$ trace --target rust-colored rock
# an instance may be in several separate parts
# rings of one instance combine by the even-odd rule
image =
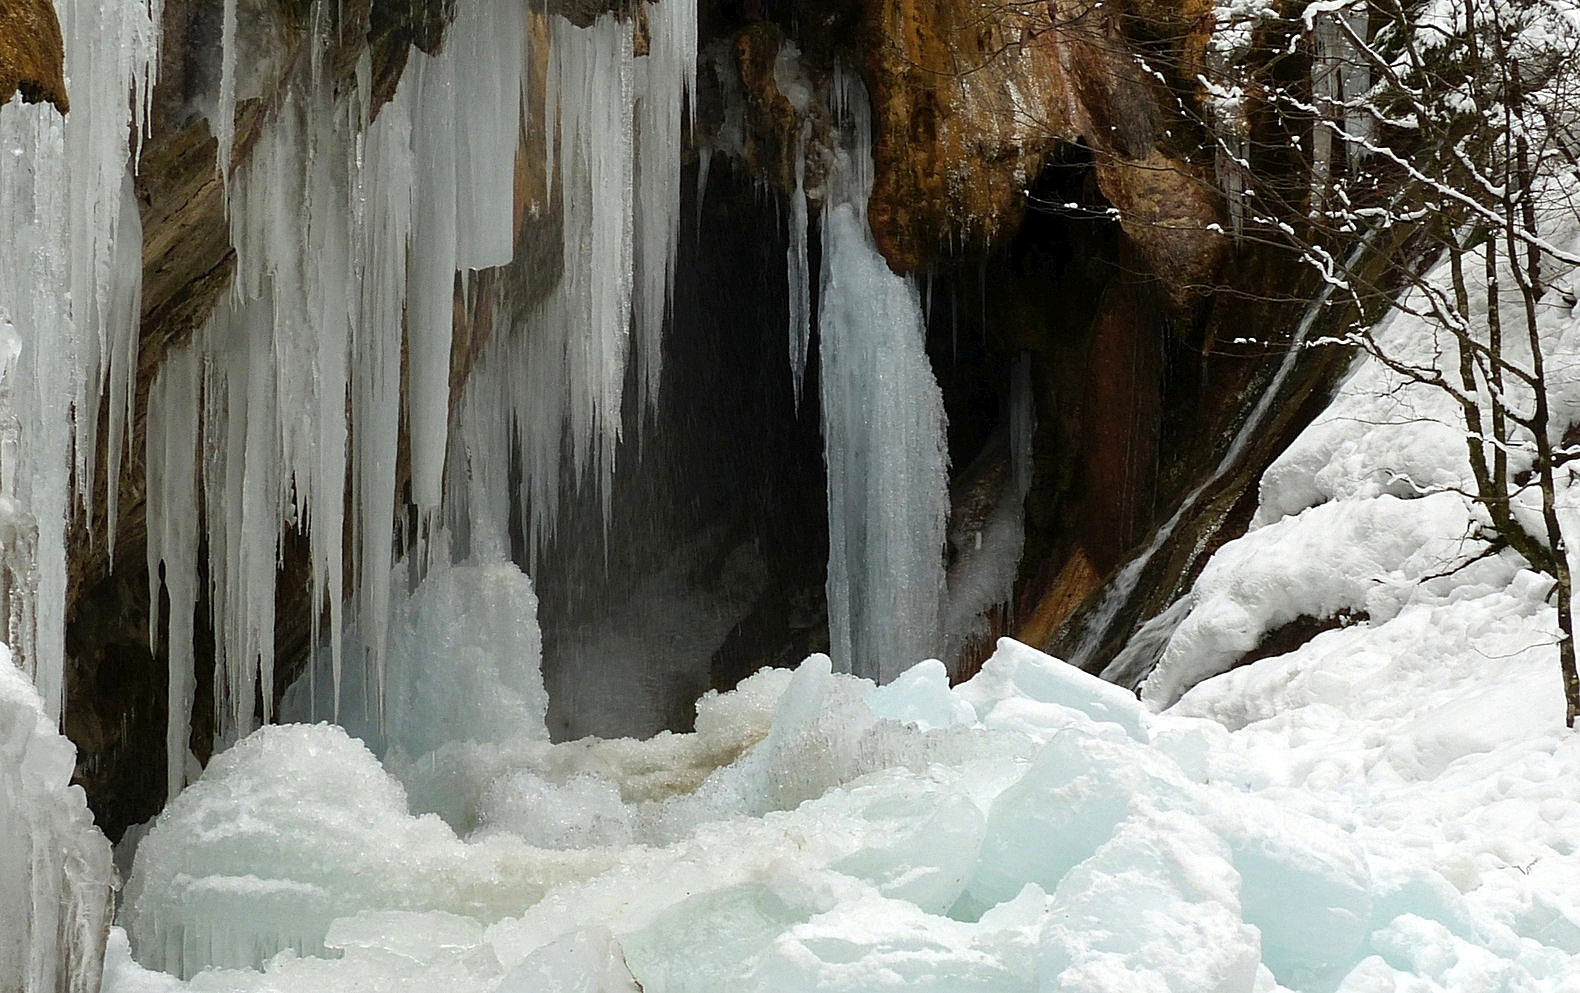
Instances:
[[[1220,200],[1206,169],[1169,150],[1190,146],[1171,91],[1137,65],[1125,23],[1138,20],[1150,31],[1180,38],[1186,60],[1205,43],[1201,0],[1156,0],[1136,4],[1130,16],[1070,0],[1035,6],[962,0],[890,0],[868,5],[862,29],[864,67],[874,105],[876,179],[869,215],[877,244],[896,271],[912,271],[930,266],[947,247],[1014,231],[1026,209],[1026,192],[1052,149],[1063,143],[1091,149],[1102,194],[1118,209],[1123,229],[1161,282],[1174,317],[1187,316],[1222,265],[1226,246],[1210,227],[1221,219]]]
[[[1100,157],[1095,162],[1098,185],[1109,201],[1118,209],[1121,228],[1153,272],[1163,290],[1172,315],[1184,323],[1215,282],[1229,250],[1229,240],[1222,232],[1219,194],[1205,171],[1168,157],[1155,148],[1140,158]]]
[[[50,102],[62,113],[68,112],[69,105],[63,73],[64,51],[60,27],[51,0],[7,0],[0,4],[0,104],[7,102],[19,91],[26,103]]]

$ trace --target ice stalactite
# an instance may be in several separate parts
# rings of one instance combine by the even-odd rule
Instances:
[[[200,355],[189,346],[169,355],[153,384],[149,399],[145,462],[147,478],[147,560],[150,591],[157,591],[163,575],[170,606],[168,622],[167,798],[173,797],[184,784],[194,683],[193,625],[198,597],[197,576],[199,510],[197,484],[198,421],[191,413],[199,409],[201,378]],[[150,650],[156,650],[160,624],[158,595],[150,596]]]
[[[644,404],[656,403],[661,339],[678,235],[681,142],[684,111],[697,71],[695,4],[689,0],[667,0],[648,9],[649,53],[635,55],[630,25],[608,14],[585,28],[553,18],[545,109],[550,146],[549,192],[563,212],[561,275],[553,289],[522,316],[515,328],[495,334],[469,380],[453,431],[466,447],[451,461],[446,493],[453,522],[464,522],[478,540],[502,541],[512,508],[502,500],[513,451],[519,456],[521,480],[516,502],[532,561],[552,537],[565,488],[592,484],[608,520],[616,453],[621,437],[623,395],[634,324],[639,390]]]
[[[941,649],[939,628],[944,589],[943,550],[948,509],[945,422],[941,393],[927,356],[920,296],[913,282],[892,272],[875,245],[866,220],[866,204],[873,183],[871,112],[865,88],[850,70],[839,69],[831,93],[833,116],[843,135],[834,154],[824,211],[820,305],[820,375],[825,454],[828,470],[829,555],[827,585],[830,637],[835,663],[857,674],[885,681]]]
[[[789,350],[795,403],[799,409],[803,389],[811,335],[811,310],[810,273],[808,257],[808,210],[805,186],[806,145],[810,139],[810,128],[804,128],[801,141],[796,150],[794,168],[796,186],[791,195],[788,227],[787,268],[789,311]]]
[[[807,149],[812,140],[812,125],[809,118],[803,123],[794,155],[794,175],[795,187],[790,196],[786,255],[789,310],[788,335],[794,399],[798,409],[801,400],[811,337],[811,283],[808,253],[809,214],[806,184]],[[811,108],[813,88],[801,64],[799,48],[787,40],[782,44],[774,65],[774,83],[798,114],[805,115]]]
[[[58,719],[63,704],[66,583],[66,530],[73,494],[88,508],[99,454],[97,428],[101,392],[110,383],[111,468],[118,471],[132,388],[141,250],[135,209],[128,206],[129,134],[145,125],[145,105],[152,87],[159,7],[139,0],[58,0],[72,113],[64,119],[53,107],[13,103],[0,107],[0,217],[6,218],[7,236],[0,240],[0,326],[17,348],[0,395],[0,495],[10,501],[12,521],[25,521],[29,563],[7,563],[7,571],[23,580],[5,588],[6,633],[24,670],[34,679],[50,716]]]
[[[688,95],[695,91],[697,65],[696,0],[669,0],[648,9],[648,54],[636,62],[636,163],[635,280],[633,313],[639,399],[649,415],[656,407],[659,395],[662,332],[672,291],[678,239],[683,128]]]

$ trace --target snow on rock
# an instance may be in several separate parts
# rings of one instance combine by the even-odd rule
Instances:
[[[110,916],[114,873],[109,842],[95,827],[81,788],[69,784],[75,764],[75,749],[46,714],[44,702],[5,646],[0,645],[0,989],[25,993],[87,993],[96,987]]]
[[[1374,359],[1361,359],[1325,411],[1265,473],[1252,531],[1216,552],[1183,605],[1185,614],[1141,694],[1152,709],[1165,707],[1171,753],[1192,759],[1208,781],[1231,781],[1280,805],[1277,823],[1242,810],[1235,823],[1259,828],[1253,848],[1235,849],[1245,918],[1261,930],[1263,962],[1282,986],[1340,991],[1580,989],[1580,867],[1573,839],[1580,828],[1580,803],[1571,786],[1580,764],[1580,738],[1564,729],[1551,578],[1532,571],[1517,554],[1491,548],[1479,533],[1485,512],[1460,493],[1474,490],[1460,413],[1441,390],[1408,382]],[[1580,402],[1580,317],[1557,300],[1537,313],[1557,437],[1570,429]],[[1377,345],[1401,363],[1457,362],[1454,340],[1404,308],[1374,330]],[[1230,670],[1273,631],[1299,617],[1335,619],[1349,615],[1291,651]],[[1557,506],[1565,528],[1580,525],[1580,489],[1560,473]],[[1514,439],[1508,450],[1513,475],[1529,467],[1531,446]],[[1580,238],[1574,222],[1550,232],[1554,243],[1572,248]],[[1328,826],[1307,838],[1291,827],[1296,816]],[[1536,500],[1529,492],[1514,497],[1516,515],[1531,515]],[[1485,292],[1471,300],[1471,320],[1486,321]]]
[[[1462,596],[1466,588],[1508,582],[1516,567],[1498,556],[1472,563],[1487,548],[1476,532],[1478,517],[1469,501],[1457,493],[1444,492],[1408,501],[1384,492],[1371,499],[1325,503],[1253,531],[1214,555],[1193,587],[1191,609],[1173,635],[1142,691],[1143,700],[1155,707],[1167,707],[1200,680],[1230,668],[1274,630],[1303,616],[1328,619],[1345,610],[1382,624],[1408,605]]]

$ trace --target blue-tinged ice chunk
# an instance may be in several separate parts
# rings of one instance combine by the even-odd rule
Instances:
[[[876,717],[914,724],[923,731],[975,723],[976,711],[971,705],[950,691],[947,670],[942,661],[931,659],[916,664],[889,683],[878,688],[866,698],[868,707]]]
[[[884,840],[876,844],[868,844],[832,865],[837,871],[872,882],[884,896],[904,900],[928,912],[942,914],[959,898],[977,858],[986,826],[982,813],[967,797],[935,787],[929,788],[920,779],[907,791],[866,786],[849,790],[846,812],[882,829],[873,833]]]
[[[809,894],[768,881],[753,880],[695,895],[663,911],[648,927],[622,938],[626,961],[645,993],[707,993],[748,988],[747,978],[778,935],[828,907],[808,901]]]
[[[1363,850],[1353,838],[1330,825],[1303,814],[1281,810],[1269,818],[1271,808],[1261,805],[1238,807],[1225,804],[1210,817],[1233,853],[1233,860],[1242,877],[1241,900],[1244,920],[1262,931],[1263,960],[1281,984],[1299,989],[1330,988],[1355,964],[1372,921],[1371,878]]]
[[[593,926],[567,935],[533,952],[508,974],[495,993],[643,993],[626,964],[620,944],[606,927]]]
[[[925,913],[909,903],[872,896],[848,901],[788,931],[774,943],[748,989],[765,993],[1003,993],[1031,993],[1035,975],[1035,945],[1046,914],[1047,897],[1032,888],[1025,899],[1010,902],[979,923],[966,923]]]
[[[1084,735],[1073,731],[1057,735],[1043,747],[1026,775],[997,798],[990,809],[981,857],[955,914],[970,917],[1019,893],[1027,882],[1052,892],[1069,871],[1105,844],[1139,799],[1155,807],[1183,807],[1188,785],[1177,771],[1155,763],[1145,763],[1143,749],[1126,739]]]
[[[1257,931],[1240,920],[1237,910],[1239,880],[1226,845],[1191,816],[1178,811],[1142,814],[1127,820],[1097,852],[1068,874],[1055,892],[1039,965],[1039,993],[1252,993],[1259,965]]]
[[[1116,724],[1137,741],[1147,742],[1148,735],[1140,702],[1130,693],[1042,652],[1008,638],[1001,638],[994,653],[977,676],[955,690],[956,695],[972,705],[981,721],[993,726],[994,711],[1018,698],[1067,708],[1078,712],[1093,721]]]

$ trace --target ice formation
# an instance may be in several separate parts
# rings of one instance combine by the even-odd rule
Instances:
[[[426,755],[447,742],[499,742],[515,738],[547,739],[545,719],[548,701],[541,676],[542,638],[537,622],[537,599],[531,580],[508,561],[481,556],[456,565],[437,560],[417,587],[407,594],[403,577],[396,580],[384,636],[389,654],[381,691],[364,683],[365,673],[353,669],[339,685],[349,704],[340,710],[337,722],[384,757]],[[282,719],[307,723],[330,716],[335,679],[329,659],[320,653],[310,670],[288,689],[282,701]],[[394,570],[405,573],[413,563],[400,562]],[[354,642],[361,636],[351,631],[346,637]]]
[[[842,134],[833,155],[822,221],[822,265],[819,300],[819,369],[829,509],[828,612],[832,656],[842,668],[884,682],[916,660],[938,653],[944,588],[943,551],[948,510],[948,468],[942,397],[927,356],[921,299],[914,283],[893,273],[875,245],[866,221],[866,205],[873,183],[871,112],[865,88],[851,70],[840,68],[831,89],[832,114]]]
[[[500,542],[513,509],[525,523],[532,562],[553,535],[563,493],[585,485],[601,499],[607,524],[617,446],[621,438],[623,396],[635,322],[637,381],[644,408],[656,403],[661,352],[658,339],[666,314],[678,228],[682,107],[696,74],[695,5],[687,0],[667,0],[649,10],[650,52],[635,57],[630,25],[608,14],[584,29],[556,17],[552,26],[546,104],[551,163],[549,192],[564,221],[559,280],[546,296],[514,317],[514,326],[492,337],[467,383],[455,420],[461,448],[449,462],[446,496],[453,528],[478,540]],[[514,494],[506,481],[512,452],[519,458],[522,484]]]
[[[75,764],[75,747],[57,732],[42,700],[4,646],[0,644],[0,984],[19,993],[93,993],[97,988],[105,932],[110,923],[113,870],[108,841],[96,830],[81,787],[69,785]]]
[[[1314,748],[1273,720],[1233,733],[1212,720],[1147,713],[1131,694],[1024,646],[1004,640],[977,678],[951,690],[939,662],[924,663],[884,687],[836,673],[816,655],[794,672],[768,671],[698,703],[698,732],[636,741],[454,743],[386,769],[335,727],[266,727],[219,759],[173,803],[140,847],[123,914],[130,940],[112,940],[105,991],[435,987],[484,993],[530,989],[569,968],[606,990],[913,990],[964,991],[1279,990],[1486,989],[1562,990],[1579,980],[1580,933],[1557,864],[1539,889],[1522,886],[1491,833],[1524,808],[1511,797],[1478,826],[1462,863],[1444,862],[1429,832],[1400,819],[1469,817],[1486,783],[1461,784],[1451,760],[1423,773],[1404,737],[1342,746],[1344,727],[1319,736],[1324,761],[1281,767],[1263,753]],[[1490,744],[1519,754],[1547,825],[1520,853],[1547,851],[1580,821],[1580,804],[1558,792],[1575,747],[1535,735]],[[1380,759],[1374,774],[1350,781],[1331,774],[1370,754]],[[1388,795],[1410,782],[1409,803]]]
[[[392,584],[399,422],[403,409],[410,446],[413,572],[429,567],[431,538],[447,519],[478,548],[500,548],[511,514],[510,453],[519,444],[524,462],[523,510],[536,546],[553,530],[564,475],[594,476],[606,496],[617,444],[630,329],[636,323],[643,392],[656,401],[658,346],[674,261],[683,106],[695,73],[695,3],[669,0],[650,9],[650,54],[634,56],[631,26],[610,15],[585,29],[552,17],[547,94],[528,87],[528,11],[518,3],[463,4],[438,56],[415,53],[393,98],[370,124],[366,91],[334,99],[321,54],[329,39],[316,36],[245,164],[220,164],[228,179],[231,233],[238,257],[236,285],[192,346],[204,378],[197,392],[173,370],[164,396],[179,405],[154,414],[162,449],[149,463],[149,489],[174,501],[155,512],[164,522],[150,540],[149,567],[170,589],[172,657],[190,657],[194,565],[189,529],[199,492],[189,485],[184,445],[199,421],[210,587],[220,669],[221,742],[233,741],[272,716],[275,570],[287,526],[307,534],[311,547],[314,642],[330,646],[325,714],[339,713],[341,676],[349,660],[377,709],[387,700],[388,627],[377,620],[348,624],[349,618],[384,619],[403,590]],[[540,99],[549,120],[551,170],[565,226],[560,280],[524,327],[496,334],[470,386],[450,442],[452,330],[457,293],[473,301],[467,273],[511,262],[516,244],[514,170],[522,121]],[[226,7],[226,66],[217,112],[223,123],[234,98],[234,10]],[[178,702],[189,687],[173,670]],[[352,533],[348,558],[340,536]]]
[[[0,217],[6,218],[7,236],[0,240],[0,325],[15,350],[0,388],[0,489],[29,519],[36,534],[28,562],[7,562],[6,569],[23,581],[6,588],[6,638],[37,685],[49,713],[58,719],[63,701],[66,576],[65,533],[73,494],[89,508],[100,446],[97,434],[101,396],[109,394],[107,450],[112,478],[117,478],[128,429],[140,304],[141,233],[130,191],[128,134],[141,134],[156,63],[155,43],[160,4],[134,0],[62,0],[57,5],[65,46],[65,72],[73,113],[65,119],[50,105],[23,106],[19,98],[0,108]],[[113,536],[115,505],[111,497],[108,531]]]

